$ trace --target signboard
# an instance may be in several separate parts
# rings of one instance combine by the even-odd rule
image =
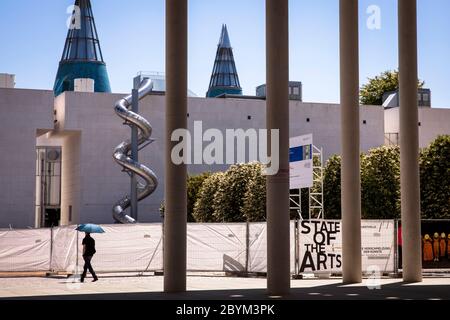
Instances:
[[[312,188],[313,184],[313,157],[312,153],[313,139],[313,135],[311,134],[302,136],[296,137],[290,139],[290,189]]]
[[[317,272],[342,272],[342,235],[341,220],[304,220],[299,222],[299,253],[300,273]],[[395,229],[395,224],[393,220],[363,220],[361,228],[362,246],[362,263],[363,271],[379,270],[381,272],[394,272],[394,259],[395,245],[394,241]]]

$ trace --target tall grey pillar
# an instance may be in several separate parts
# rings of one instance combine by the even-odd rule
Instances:
[[[358,0],[340,0],[340,71],[341,93],[341,133],[342,155],[341,180],[342,224],[342,251],[343,283],[360,283],[362,279],[361,234],[361,197],[360,174],[360,142],[359,89],[359,58],[358,19]]]
[[[187,171],[186,164],[176,165],[171,161],[171,150],[178,142],[171,142],[171,135],[174,130],[182,128],[187,129],[187,34],[188,30],[187,9],[187,0],[166,0],[166,129],[165,178],[165,205],[164,238],[164,292],[182,292],[186,290],[186,240],[187,218],[187,192],[186,181]]]
[[[416,0],[398,0],[399,26],[399,71],[400,93],[400,131],[401,165],[401,207],[403,248],[402,252],[403,278],[405,282],[422,282],[421,257],[420,192],[419,163],[418,120],[418,73],[417,50],[417,7]]]
[[[267,63],[267,129],[278,129],[280,134],[279,148],[280,152],[280,169],[277,175],[267,176],[267,231],[268,263],[267,272],[268,292],[272,295],[284,295],[289,293],[290,287],[290,243],[289,234],[290,230],[289,199],[289,99],[288,94],[289,72],[289,48],[288,25],[288,0],[266,0],[266,41]]]

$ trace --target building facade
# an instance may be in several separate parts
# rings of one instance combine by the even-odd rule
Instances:
[[[0,176],[5,183],[0,186],[0,228],[11,226],[15,228],[49,226],[56,218],[62,225],[88,222],[99,223],[113,223],[112,208],[115,202],[129,192],[129,178],[121,172],[121,168],[113,161],[112,154],[115,147],[130,136],[130,131],[114,113],[113,104],[125,95],[119,94],[80,92],[66,92],[54,98],[51,91],[16,89],[0,89],[0,108],[4,111],[0,123],[0,147],[9,156],[1,157]],[[265,129],[266,101],[261,99],[228,98],[222,99],[188,98],[188,128],[193,133],[194,121],[201,121],[204,131],[210,128],[217,128],[225,134],[225,129]],[[291,122],[290,135],[295,136],[312,133],[315,145],[323,149],[325,159],[334,154],[340,154],[340,105],[329,104],[303,103],[299,101],[290,101]],[[165,96],[159,92],[142,100],[140,107],[141,113],[153,125],[153,136],[157,140],[140,152],[140,160],[157,174],[160,184],[155,193],[140,203],[140,222],[160,221],[159,208],[164,198],[164,134]],[[366,106],[361,108],[361,150],[365,151],[384,144],[384,112],[382,107]],[[227,170],[228,165],[193,165],[188,166],[189,172],[193,174],[209,171]],[[41,165],[42,159],[38,161],[39,150],[47,150],[46,154],[53,155]],[[59,149],[60,155],[56,160],[54,155]],[[54,199],[60,197],[59,206]],[[61,162],[60,169],[55,162]],[[47,198],[43,196],[45,190]]]

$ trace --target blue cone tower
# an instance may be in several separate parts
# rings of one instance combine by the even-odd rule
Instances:
[[[90,0],[75,0],[75,9],[73,13],[72,23],[68,32],[62,57],[59,67],[54,86],[54,94],[57,96],[66,91],[74,91],[74,80],[80,78],[94,79],[94,92],[111,92],[110,84],[106,66],[104,62],[101,49],[91,5]]]
[[[224,94],[242,95],[242,89],[240,85],[239,79],[234,59],[233,52],[230,41],[226,25],[223,25],[220,40],[218,46],[216,57],[210,82],[209,89],[206,95],[208,97],[217,97]]]

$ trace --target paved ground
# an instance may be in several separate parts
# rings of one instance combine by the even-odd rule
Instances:
[[[188,292],[183,294],[162,294],[163,284],[163,278],[159,276],[145,276],[143,277],[102,277],[97,283],[91,283],[89,279],[83,284],[64,277],[54,278],[0,278],[0,299],[134,299],[157,300],[166,299],[213,300],[270,299],[275,297],[268,297],[265,288],[267,279],[189,276],[188,279]],[[450,300],[450,278],[425,278],[423,283],[417,284],[403,284],[400,279],[381,279],[381,289],[369,290],[366,282],[360,285],[343,286],[340,279],[314,280],[292,280],[292,292],[288,299],[312,300],[333,299],[357,300],[361,299],[392,300],[408,300],[412,299],[431,300]]]

